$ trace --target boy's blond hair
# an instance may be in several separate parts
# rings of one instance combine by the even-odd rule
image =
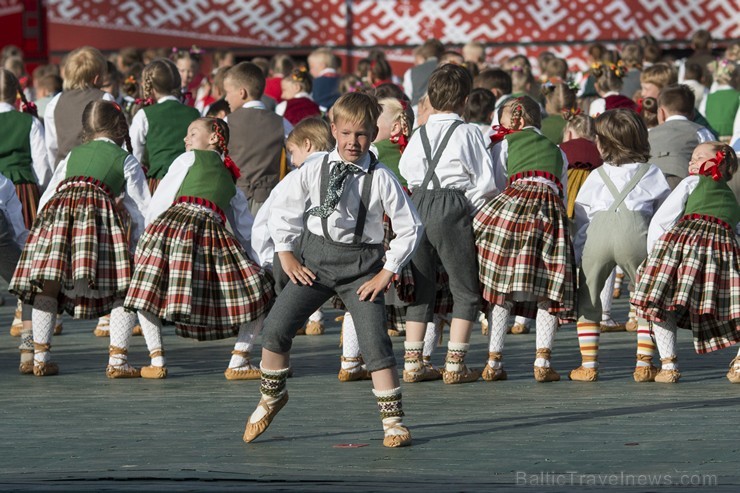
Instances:
[[[660,89],[669,85],[677,84],[678,80],[677,71],[671,65],[664,63],[657,63],[644,69],[641,74],[640,79],[641,83],[652,83]]]
[[[467,61],[472,61],[477,63],[481,63],[485,61],[485,46],[481,43],[477,41],[471,41],[462,46],[462,54],[466,62]]]
[[[89,46],[84,46],[74,50],[65,58],[64,67],[64,77],[63,90],[82,89],[100,87],[107,72],[107,61],[101,52],[96,48]]]
[[[379,117],[383,110],[375,97],[370,95],[358,92],[343,94],[332,107],[332,120],[335,125],[341,120],[351,123],[358,123],[367,129],[375,129]]]
[[[311,63],[315,62],[320,64],[324,64],[328,68],[332,68],[334,64],[334,56],[332,52],[329,48],[318,48],[310,53],[307,60]]]
[[[310,117],[302,120],[296,125],[290,133],[285,144],[293,144],[300,147],[306,139],[311,143],[312,150],[317,151],[331,151],[335,146],[335,142],[329,124],[323,119],[319,117]]]

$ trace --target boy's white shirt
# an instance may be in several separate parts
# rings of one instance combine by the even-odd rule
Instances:
[[[28,234],[28,230],[26,229],[23,217],[22,206],[16,194],[15,187],[13,183],[4,176],[0,174],[0,211],[5,215],[8,225],[13,229],[12,234],[13,240],[21,249],[24,247]]]
[[[378,163],[372,176],[373,180],[361,244],[381,244],[384,238],[383,215],[388,214],[396,236],[385,253],[385,269],[397,273],[408,262],[418,243],[422,227],[418,214],[394,174],[383,163]],[[324,155],[313,155],[307,159],[301,168],[291,173],[296,175],[285,192],[274,196],[268,221],[269,233],[275,244],[275,252],[294,251],[304,228],[304,215],[309,208],[321,205],[320,194],[321,170]],[[350,244],[353,240],[362,189],[371,160],[369,152],[355,163],[363,172],[349,175],[346,180],[343,193],[334,211],[327,219],[330,239],[336,242]],[[323,236],[320,217],[308,215],[306,225],[308,231],[318,236]],[[331,170],[335,163],[343,161],[335,149],[328,156]]]
[[[508,185],[508,141],[503,139],[492,147],[491,152],[494,169],[494,178],[496,185],[500,190],[504,190]],[[567,204],[568,162],[567,157],[561,149],[560,151],[563,162],[562,172],[559,178],[562,186],[563,202]],[[530,177],[525,180],[538,182],[546,184],[551,187],[555,193],[560,194],[561,190],[553,181],[543,177]],[[535,127],[525,127],[521,130],[530,129],[541,135],[541,131]]]
[[[462,190],[470,203],[470,214],[474,214],[486,203],[500,192],[494,180],[494,166],[480,130],[475,125],[463,123],[454,131],[440,159],[435,171],[441,187]],[[419,130],[413,135],[399,162],[399,171],[412,190],[421,186],[428,169],[428,165]],[[459,115],[451,113],[430,115],[425,125],[433,156],[435,153],[451,122],[463,120]],[[434,188],[431,180],[427,189]]]
[[[145,175],[140,164],[133,155],[128,154],[124,162],[124,173],[125,183],[123,204],[130,216],[132,224],[130,244],[135,246],[145,227],[144,215],[149,207],[151,198]],[[40,212],[56,192],[57,187],[66,177],[67,163],[71,152],[59,164],[55,170],[48,187],[41,197],[38,210]],[[96,141],[105,141],[115,144],[112,140],[105,138],[97,138]]]
[[[574,248],[577,262],[580,263],[586,239],[588,226],[597,213],[608,210],[615,200],[602,179],[597,169],[589,174],[579,191],[575,203],[575,215],[576,234],[574,238]],[[671,192],[670,188],[663,174],[657,166],[649,164],[649,169],[625,199],[620,207],[624,207],[628,210],[638,212],[650,218]],[[632,163],[615,166],[605,162],[602,167],[616,188],[621,191],[637,172],[642,163]]]
[[[62,92],[55,95],[47,105],[44,114],[44,139],[47,150],[47,157],[49,164],[53,167],[57,157],[58,151],[58,139],[55,122],[55,108],[63,92]],[[111,94],[104,92],[102,100],[113,101],[115,100]]]
[[[148,225],[172,206],[183,183],[190,169],[195,164],[195,152],[188,151],[175,158],[168,171],[159,184],[152,197],[150,205],[146,215],[146,224]],[[236,193],[230,201],[229,209],[223,211],[237,239],[252,258],[257,258],[251,251],[251,236],[253,221],[248,202],[242,191],[237,188]]]
[[[32,169],[37,181],[39,188],[43,192],[46,188],[52,175],[52,170],[48,160],[47,151],[44,138],[44,130],[43,126],[38,118],[32,116],[32,123],[29,135],[31,151],[32,165]],[[13,106],[5,102],[0,102],[0,113],[4,113],[12,111],[17,111]]]

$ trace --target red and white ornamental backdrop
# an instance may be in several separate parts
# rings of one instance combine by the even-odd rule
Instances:
[[[341,49],[350,47],[354,56],[363,55],[361,49],[378,45],[384,47],[417,45],[432,36],[450,44],[461,44],[471,40],[508,44],[489,49],[489,59],[495,62],[519,52],[532,57],[544,49],[583,65],[585,42],[635,39],[646,33],[663,40],[686,40],[697,28],[709,29],[716,39],[740,38],[740,10],[735,0],[515,0],[316,0],[117,0],[47,0],[50,52],[67,51],[84,44],[91,44],[105,50],[114,50],[124,46],[151,47],[187,46],[246,48],[251,46],[262,47],[264,54],[279,47],[305,50],[326,44]],[[388,49],[389,57],[400,67],[414,61],[408,49]],[[20,0],[0,0],[0,6],[15,4]],[[538,45],[517,45],[533,42]]]

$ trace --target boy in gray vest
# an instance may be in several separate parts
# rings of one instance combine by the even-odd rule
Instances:
[[[671,85],[662,89],[658,97],[658,126],[650,130],[648,135],[651,153],[650,162],[658,167],[663,173],[671,189],[675,189],[679,182],[688,176],[688,166],[693,151],[698,144],[709,141],[714,140],[712,134],[704,127],[689,120],[694,108],[695,96],[689,87],[685,85]]]
[[[229,126],[231,138],[230,150],[232,158],[242,172],[237,184],[249,201],[251,214],[255,215],[280,179],[281,164],[284,159],[284,141],[292,126],[286,126],[283,118],[267,110],[261,100],[265,85],[265,78],[261,69],[255,64],[248,62],[242,62],[228,69],[224,81],[225,99],[229,104],[231,112],[226,119]]]
[[[383,425],[385,447],[399,447],[411,445],[411,434],[402,421],[401,391],[392,345],[385,327],[386,318],[383,293],[394,275],[407,263],[416,247],[422,222],[393,173],[368,152],[377,132],[377,120],[382,110],[374,97],[356,92],[343,95],[333,106],[332,133],[337,142],[336,150],[309,158],[291,179],[290,189],[272,198],[268,227],[283,271],[292,281],[284,287],[264,323],[261,369],[261,400],[247,422],[244,440],[249,443],[264,432],[279,411],[289,401],[286,387],[292,340],[307,318],[328,299],[337,294],[353,316],[360,349],[372,378]],[[384,214],[390,218],[396,236],[384,252]]]

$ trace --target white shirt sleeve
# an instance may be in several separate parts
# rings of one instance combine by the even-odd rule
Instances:
[[[383,207],[391,222],[395,238],[389,243],[389,248],[385,253],[386,261],[383,268],[396,274],[409,261],[419,243],[423,227],[418,213],[400,184],[391,171],[384,167],[374,170],[378,177],[378,183],[382,191],[381,200]]]
[[[405,94],[411,99],[413,91],[413,86],[411,76],[411,69],[408,69],[404,74],[402,83]]]
[[[127,211],[131,219],[132,224],[130,244],[134,247],[137,243],[139,238],[143,232],[145,223],[144,216],[148,209],[151,197],[145,175],[141,166],[134,156],[129,155],[124,162],[124,175],[126,182],[125,194],[123,200],[123,204]]]
[[[320,173],[322,160],[313,160],[306,163],[299,169],[290,173],[296,175],[295,180],[291,182],[291,186],[286,188],[283,193],[275,196],[270,210],[271,214],[268,220],[269,235],[273,240],[275,247],[275,252],[293,251],[304,229],[303,215],[306,209],[306,204],[309,200],[310,180],[311,176]]]
[[[284,116],[287,105],[287,101],[283,101],[279,103],[278,103],[275,109],[275,113],[280,116]]]
[[[146,137],[148,130],[148,120],[144,111],[141,108],[133,117],[129,131],[129,135],[131,140],[133,156],[142,164],[145,151]]]
[[[25,226],[23,216],[21,203],[17,197],[13,183],[0,174],[0,208],[5,216],[8,224],[13,230],[12,234],[14,242],[22,249],[28,236],[28,232]]]
[[[195,154],[191,151],[182,154],[175,159],[164,177],[163,177],[151,199],[145,218],[147,225],[151,223],[172,205],[179,190],[189,170],[193,165],[195,161]]]
[[[508,156],[508,141],[504,139],[500,142],[494,145],[491,150],[492,159],[493,163],[494,179],[497,188],[502,191],[506,188],[508,181],[508,172],[507,168]]]
[[[647,250],[649,254],[652,251],[656,243],[661,236],[675,225],[683,214],[689,196],[699,183],[699,176],[689,176],[680,182],[675,189],[665,200],[655,213],[650,223],[647,240]]]
[[[705,93],[705,94],[700,103],[698,111],[703,115],[706,115],[706,111],[707,99],[709,93]]]
[[[46,189],[40,198],[38,210],[40,212],[48,201],[51,199],[60,183],[65,179],[67,163],[69,156],[68,154],[57,166],[53,173],[50,181]]]
[[[47,150],[44,138],[44,129],[39,119],[34,116],[30,132],[30,137],[32,161],[33,170],[36,177],[39,188],[43,193],[51,178],[53,172],[47,157]]]
[[[473,215],[492,198],[496,196],[504,188],[499,188],[495,179],[493,162],[483,139],[483,135],[477,127],[473,127],[475,131],[472,134],[472,142],[463,148],[463,158],[461,164],[464,170],[468,173],[468,177],[473,186],[464,193],[472,205],[471,215]]]
[[[606,110],[605,105],[605,98],[598,98],[591,103],[589,109],[589,117],[595,118]]]
[[[59,93],[51,99],[52,100],[48,103],[44,112],[44,128],[45,132],[44,139],[47,151],[47,158],[51,166],[53,167],[57,158],[58,148],[58,140],[55,122],[55,110],[62,93]]]
[[[595,171],[590,173],[579,190],[574,205],[574,220],[576,228],[576,233],[574,236],[573,242],[577,265],[581,265],[581,260],[586,238],[586,232],[593,214],[591,209],[593,192],[592,188],[599,180]]]
[[[700,144],[705,142],[714,141],[715,139],[714,135],[705,127],[701,127],[701,128],[697,130],[697,133],[698,141]]]
[[[251,238],[254,219],[250,211],[249,204],[246,198],[241,190],[237,188],[236,193],[230,202],[230,209],[224,212],[232,228],[232,230],[237,239],[253,261],[259,261],[251,247]]]
[[[284,179],[275,187],[266,201],[260,208],[256,215],[252,226],[251,239],[251,251],[255,256],[255,260],[264,268],[271,269],[274,255],[274,244],[269,234],[268,226],[267,225],[271,207],[273,194],[277,188],[286,180]],[[291,175],[295,173],[290,173],[286,177]]]
[[[561,150],[560,150],[563,162],[563,165],[560,180],[562,187],[562,193],[563,203],[567,205],[568,175],[568,169],[569,163],[566,154]]]

